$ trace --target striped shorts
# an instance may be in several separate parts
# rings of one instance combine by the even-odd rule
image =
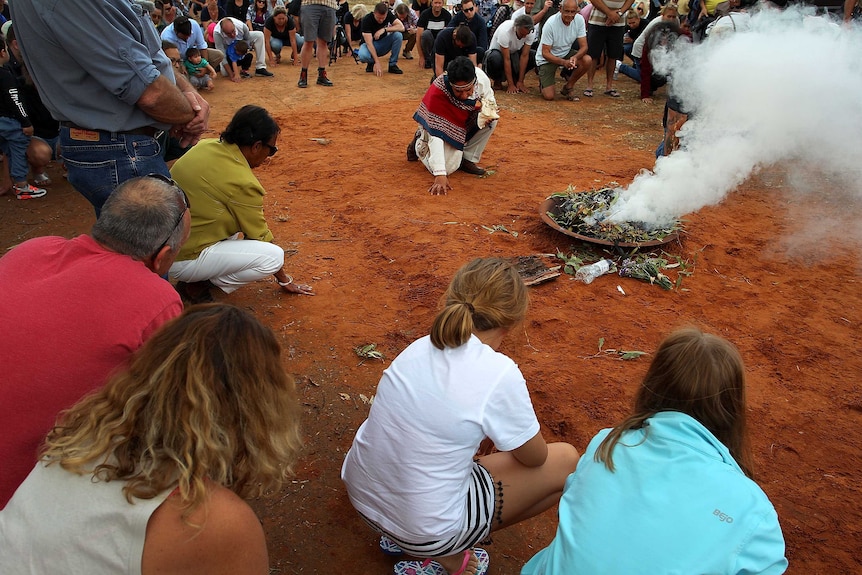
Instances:
[[[386,531],[360,513],[361,517],[375,530],[393,540],[406,554],[417,557],[442,557],[458,553],[474,546],[488,537],[494,522],[502,523],[502,484],[495,483],[489,472],[478,463],[474,462],[467,494],[460,532],[448,539],[423,542],[406,541]]]

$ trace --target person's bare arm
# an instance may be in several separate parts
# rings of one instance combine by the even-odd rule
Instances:
[[[373,61],[374,74],[378,76],[382,76],[382,67],[373,42],[377,38],[373,38],[378,34],[376,32],[373,36],[371,33],[363,32],[362,34],[365,41],[365,45],[369,52]],[[383,28],[377,31],[382,35]]]
[[[184,81],[190,90],[194,90],[183,76],[176,74],[177,85],[174,84],[163,75],[158,76],[144,91],[136,103],[140,109],[159,123],[175,125],[185,124],[192,121],[195,116],[195,112],[180,86],[180,82]]]
[[[416,46],[418,50],[419,57],[417,61],[420,69],[424,69],[425,65],[425,60],[426,56],[423,51],[421,43],[422,34],[424,33],[424,29],[417,27],[416,32]]]
[[[520,447],[512,451],[512,454],[519,462],[528,467],[538,467],[542,465],[546,462],[548,454],[548,447],[540,432]]]
[[[510,51],[508,47],[500,46],[500,50],[503,60],[504,73],[507,83],[507,93],[516,93],[518,90],[514,78],[513,79]]]
[[[849,22],[852,16],[853,10],[856,4],[856,0],[845,0],[844,5],[843,18],[844,22]]]
[[[395,32],[404,32],[405,28],[403,23],[400,19],[396,18],[385,30],[390,33]]]
[[[525,91],[524,83],[526,71],[528,65],[530,53],[530,44],[525,44],[521,50],[519,64],[519,76],[517,82],[518,91],[522,92]]]

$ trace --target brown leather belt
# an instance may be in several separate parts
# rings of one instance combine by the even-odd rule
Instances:
[[[118,133],[132,135],[141,135],[151,137],[155,137],[161,130],[151,126],[145,126],[137,129],[115,132]],[[68,121],[61,121],[60,125],[67,128],[87,131],[108,132],[107,130],[94,130],[90,128],[84,128]]]

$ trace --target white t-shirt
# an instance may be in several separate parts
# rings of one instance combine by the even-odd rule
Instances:
[[[512,53],[520,51],[522,47],[526,44],[532,45],[535,40],[535,29],[522,38],[518,40],[513,20],[506,20],[496,30],[490,43],[489,50],[505,47]]]
[[[483,343],[475,336],[458,348],[436,349],[427,336],[413,343],[398,356],[383,374],[368,418],[360,427],[344,462],[341,475],[352,503],[358,511],[397,537],[416,543],[448,538],[460,532],[473,458],[482,440],[488,436],[500,451],[510,451],[520,447],[540,431],[523,376],[514,361]]]
[[[633,56],[639,59],[643,57],[642,56],[645,41],[651,30],[654,29],[657,24],[663,21],[661,17],[659,16],[650,21],[632,45],[632,56]]]
[[[542,55],[541,45],[551,45],[551,54],[563,59],[572,49],[578,38],[586,38],[586,25],[584,19],[580,14],[576,14],[572,22],[567,27],[562,21],[561,13],[559,11],[548,19],[542,29],[540,48],[537,52],[536,57],[537,66],[549,63]]]

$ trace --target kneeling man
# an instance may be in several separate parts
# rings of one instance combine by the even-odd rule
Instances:
[[[435,177],[429,192],[434,195],[443,194],[452,189],[447,176],[460,169],[474,175],[486,175],[485,169],[477,165],[496,124],[497,107],[489,78],[466,57],[458,56],[447,67],[447,72],[437,77],[429,87],[414,117],[419,126],[407,150],[408,161],[420,160]]]

